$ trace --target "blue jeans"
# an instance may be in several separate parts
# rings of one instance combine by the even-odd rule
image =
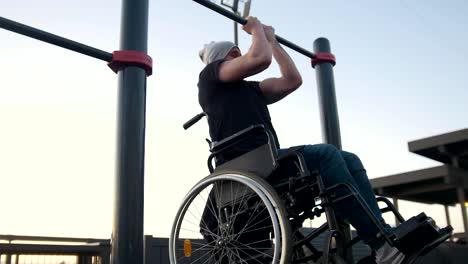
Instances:
[[[384,220],[376,201],[375,196],[363,165],[358,156],[349,152],[338,150],[335,146],[328,144],[318,144],[314,145],[305,145],[301,152],[310,171],[318,170],[326,188],[339,183],[347,183],[355,188],[365,201],[376,218],[384,226],[384,231],[389,232],[391,228]],[[356,230],[360,238],[367,244],[373,248],[377,248],[383,244],[383,240],[375,237],[380,231],[364,211],[358,201],[351,197],[342,200],[335,203],[336,213],[350,223]],[[349,191],[339,191],[337,195],[349,194]],[[287,149],[279,149],[279,154]]]

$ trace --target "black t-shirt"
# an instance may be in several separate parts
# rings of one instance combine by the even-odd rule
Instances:
[[[279,145],[276,133],[272,125],[270,115],[267,106],[266,100],[259,87],[259,82],[249,81],[223,82],[219,80],[219,66],[224,60],[218,60],[207,65],[200,73],[198,86],[199,88],[199,102],[204,112],[207,113],[210,132],[211,141],[219,141],[235,133],[252,125],[261,124],[271,131],[279,149]],[[265,137],[256,137],[239,146],[233,151],[237,153],[247,151],[265,142]]]

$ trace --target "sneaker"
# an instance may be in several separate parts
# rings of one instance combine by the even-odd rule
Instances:
[[[377,264],[402,264],[406,256],[395,247],[391,247],[386,241],[384,245],[377,250],[376,253],[375,259]]]

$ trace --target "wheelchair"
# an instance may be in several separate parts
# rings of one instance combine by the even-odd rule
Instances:
[[[176,215],[169,239],[169,259],[172,264],[193,263],[230,263],[272,263],[276,264],[303,263],[341,264],[347,262],[342,257],[360,240],[358,236],[348,241],[340,230],[340,221],[334,210],[334,203],[346,199],[357,199],[365,212],[381,232],[379,233],[391,246],[395,246],[406,255],[405,264],[418,263],[422,256],[449,238],[453,230],[451,226],[442,229],[436,226],[433,220],[422,213],[406,221],[385,197],[377,197],[378,201],[386,204],[386,208],[381,208],[382,212],[392,212],[401,224],[390,233],[385,232],[382,225],[371,212],[368,206],[353,186],[344,183],[325,187],[318,171],[309,171],[299,150],[302,146],[292,147],[286,152],[278,155],[272,134],[262,125],[253,125],[218,142],[209,142],[211,155],[207,158],[210,175],[199,181],[186,195]],[[252,137],[264,134],[266,143],[214,167],[213,162],[234,147]],[[321,216],[326,215],[326,223],[310,232],[304,232],[303,224],[306,220]],[[206,115],[202,112],[184,124],[185,130]],[[325,237],[322,249],[317,248],[310,242],[321,235]],[[374,263],[372,255],[359,261],[358,263]]]

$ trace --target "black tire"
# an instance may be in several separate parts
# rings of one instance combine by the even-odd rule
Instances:
[[[347,262],[342,258],[338,256],[332,255],[333,256],[329,256],[327,264],[347,264]],[[322,256],[318,261],[317,263],[324,264],[325,262],[324,258]]]
[[[263,179],[255,175],[243,172],[233,171],[221,171],[204,178],[193,187],[184,199],[175,219],[170,236],[169,247],[169,256],[172,264],[191,263],[203,263],[206,258],[206,263],[260,263],[289,264],[291,252],[290,226],[284,206],[274,189]],[[206,215],[210,215],[212,222],[207,221]],[[245,222],[242,218],[245,214],[247,218]],[[209,226],[216,226],[216,231]],[[192,251],[192,243],[196,249]],[[224,203],[225,206],[217,206]],[[196,252],[197,256],[191,255]],[[258,258],[263,258],[259,262]]]
[[[376,264],[374,257],[370,256],[366,256],[368,257],[365,257],[358,261],[357,264]]]
[[[345,260],[338,256],[333,256],[329,259],[329,263],[332,264],[347,264]]]

